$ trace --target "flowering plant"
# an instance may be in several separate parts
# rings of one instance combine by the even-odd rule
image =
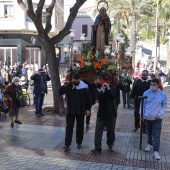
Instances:
[[[82,73],[89,72],[93,72],[97,74],[98,75],[109,77],[109,76],[111,77],[113,73],[114,73],[116,69],[116,65],[114,61],[107,58],[109,57],[106,56],[102,53],[98,53],[98,51],[96,51],[92,50],[88,52],[87,57],[78,56],[78,62],[74,64],[74,66],[73,71],[76,72]]]

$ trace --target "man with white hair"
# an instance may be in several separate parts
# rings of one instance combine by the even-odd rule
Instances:
[[[18,124],[22,124],[22,122],[18,120],[19,108],[19,106],[17,104],[17,99],[21,96],[22,92],[22,89],[20,85],[19,86],[19,81],[20,81],[19,77],[14,77],[11,84],[5,89],[4,94],[4,95],[7,99],[7,105],[9,109],[9,115],[11,118],[11,128],[15,127],[14,126],[14,122]],[[14,120],[15,117],[15,122]]]

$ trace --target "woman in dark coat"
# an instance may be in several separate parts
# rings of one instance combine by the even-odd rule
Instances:
[[[9,109],[9,115],[11,118],[11,128],[15,127],[14,126],[14,121],[16,123],[18,124],[22,124],[23,123],[18,120],[19,108],[17,105],[17,98],[19,98],[20,97],[22,93],[22,89],[20,85],[19,86],[19,81],[20,81],[19,77],[14,77],[11,84],[5,89],[4,94],[4,95],[7,99],[7,105]],[[15,121],[14,120],[14,116],[15,117]]]

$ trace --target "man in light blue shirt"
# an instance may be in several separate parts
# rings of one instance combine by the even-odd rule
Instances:
[[[160,159],[159,152],[160,142],[160,138],[162,122],[163,114],[165,113],[167,105],[167,97],[165,93],[158,88],[159,83],[159,79],[156,78],[151,80],[150,89],[144,92],[143,96],[147,96],[147,99],[144,100],[144,118],[146,121],[146,126],[148,138],[148,144],[144,151],[148,152],[151,151],[153,148],[154,153],[153,155],[155,159],[159,160]],[[141,112],[141,109],[140,110]]]

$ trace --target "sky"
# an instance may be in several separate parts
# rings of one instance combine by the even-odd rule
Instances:
[[[69,13],[69,9],[75,4],[76,0],[64,0],[64,21],[66,21],[68,17]],[[87,0],[83,5],[81,8],[86,8],[92,6],[94,6],[96,1],[94,0]]]

